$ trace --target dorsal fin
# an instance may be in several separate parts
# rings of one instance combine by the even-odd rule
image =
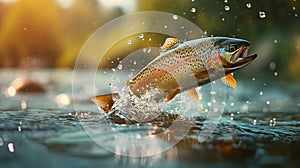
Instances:
[[[232,74],[229,74],[225,76],[226,77],[221,78],[221,81],[226,85],[231,87],[235,89],[237,85],[236,82],[236,81]]]
[[[95,103],[107,113],[110,112],[111,109],[115,102],[114,102],[113,98],[115,97],[119,97],[119,95],[115,93],[116,94],[112,94],[100,95],[93,98],[91,100]]]
[[[181,41],[179,39],[175,38],[167,38],[161,48],[161,52],[162,50],[163,52],[168,50],[174,46],[180,43]]]

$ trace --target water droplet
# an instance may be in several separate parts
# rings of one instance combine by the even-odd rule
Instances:
[[[193,2],[196,0],[191,0]]]
[[[7,91],[7,95],[11,97],[14,97],[16,94],[16,88],[11,86],[9,87],[8,87]]]
[[[274,42],[276,44],[279,42],[275,39]]]
[[[213,103],[209,102],[206,104],[210,107],[212,104]]]
[[[132,43],[132,41],[130,40],[128,40],[127,44],[131,45]]]
[[[225,21],[225,18],[220,19],[223,21]]]
[[[257,122],[258,121],[254,119],[253,121],[253,125],[256,125]]]
[[[262,96],[263,94],[263,90],[262,92],[261,90],[259,94]]]
[[[135,65],[138,63],[134,60],[133,63]]]
[[[252,6],[252,4],[250,3],[246,3],[246,6],[249,10]]]
[[[267,112],[268,110],[268,108],[264,107],[263,106],[262,112]]]
[[[168,28],[168,26],[166,25],[164,25],[164,28]]]
[[[259,11],[259,17],[262,19],[266,18],[266,13],[263,11]]]
[[[196,11],[196,8],[193,7],[193,9],[192,7],[190,11],[193,13],[197,12]]]
[[[116,67],[120,70],[121,70],[123,66],[121,65],[123,64],[120,64]]]
[[[23,131],[21,130],[21,126],[18,126],[18,132],[19,132]]]
[[[117,70],[114,68],[110,69],[114,72]]]
[[[0,136],[0,146],[3,146],[4,143],[2,138]]]
[[[294,6],[291,8],[294,10],[296,10],[296,7]]]
[[[224,3],[228,3],[228,0],[224,0]]]
[[[178,16],[177,15],[173,15],[173,20],[178,20]]]
[[[231,8],[227,5],[224,7],[226,11],[229,11],[230,9]]]
[[[275,70],[276,68],[276,63],[275,62],[271,62],[269,65],[270,70]]]
[[[266,104],[269,105],[270,103],[269,99],[267,102],[266,100]]]
[[[149,37],[149,41],[152,41],[151,37],[150,39]]]
[[[234,105],[233,101],[230,105],[233,107]]]
[[[274,72],[274,76],[278,76],[278,72]]]
[[[8,148],[9,152],[13,153],[15,151],[14,148],[14,144],[13,143],[9,143],[8,146]]]
[[[22,100],[21,103],[21,109],[23,109],[23,110],[27,108],[27,105],[25,100]]]
[[[257,79],[254,77],[253,76],[252,81],[255,81]]]
[[[139,37],[141,39],[145,38],[144,37],[144,34],[140,34]]]

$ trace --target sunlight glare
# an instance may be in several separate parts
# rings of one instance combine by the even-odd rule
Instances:
[[[57,3],[63,8],[69,8],[73,5],[74,1],[75,0],[56,0]]]

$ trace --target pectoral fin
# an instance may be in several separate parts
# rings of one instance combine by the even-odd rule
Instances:
[[[180,91],[180,89],[178,88],[174,90],[170,92],[169,92],[166,98],[166,102],[168,102],[174,98]]]
[[[198,94],[195,88],[188,90],[189,95],[195,102],[199,102],[200,99]]]
[[[117,94],[108,94],[104,95],[100,95],[93,98],[91,100],[95,103],[107,113],[110,111],[115,102],[114,102],[113,98],[115,97],[119,97],[119,95]]]
[[[225,76],[226,77],[221,78],[221,80],[225,85],[230,86],[230,87],[235,89],[237,85],[236,82],[236,81],[232,74],[229,74]]]

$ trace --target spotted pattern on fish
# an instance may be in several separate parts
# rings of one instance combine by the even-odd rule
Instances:
[[[181,88],[182,90],[186,89],[185,87],[185,83],[194,80],[195,86],[197,83],[195,77],[191,75],[197,72],[206,70],[209,60],[210,54],[213,48],[213,40],[198,40],[194,41],[183,42],[173,49],[168,50],[164,52],[154,60],[134,78],[129,82],[129,86],[134,93],[138,95],[143,94],[149,89],[153,88],[157,88],[164,92],[173,88]]]
[[[156,92],[158,90],[159,94],[152,95],[156,100],[161,101],[164,97],[167,102],[174,98],[178,94],[184,91],[188,91],[190,96],[196,101],[200,101],[195,88],[204,85],[212,81],[219,79],[225,84],[233,88],[236,88],[236,81],[231,73],[246,66],[254,60],[257,56],[257,54],[247,55],[250,44],[247,40],[224,37],[208,37],[184,42],[174,38],[167,38],[165,43],[161,49],[161,54],[151,62],[132,79],[125,84],[129,87],[129,93],[133,92],[135,95],[140,97],[148,91],[152,90]],[[106,95],[99,95],[92,99],[100,107],[107,113],[109,113],[115,102],[114,97],[119,96],[118,93],[114,93]]]

